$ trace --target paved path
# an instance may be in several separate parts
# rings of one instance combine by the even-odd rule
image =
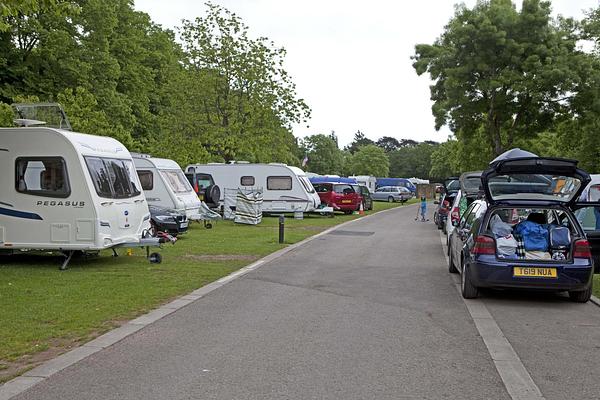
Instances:
[[[432,223],[414,222],[414,206],[378,214],[329,233],[237,279],[116,344],[56,374],[16,398],[23,399],[385,399],[509,399],[510,380],[503,379],[447,269],[439,234]],[[489,292],[469,306],[487,309],[546,399],[600,399],[600,353],[600,310],[591,304],[577,305],[557,295],[528,295],[506,292]]]

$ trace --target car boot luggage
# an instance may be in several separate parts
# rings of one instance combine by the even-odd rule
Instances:
[[[514,226],[514,233],[518,234],[522,238],[524,245],[526,251],[538,251],[547,252],[549,248],[549,232],[546,226],[531,221],[524,221]]]
[[[550,225],[548,231],[549,229],[549,234],[550,248],[558,250],[568,248],[571,244],[571,237],[570,230],[566,227],[555,225]]]

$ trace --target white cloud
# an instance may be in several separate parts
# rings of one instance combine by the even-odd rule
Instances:
[[[299,97],[304,98],[313,111],[309,126],[297,126],[294,130],[296,137],[335,130],[342,146],[351,142],[354,132],[359,129],[373,140],[385,135],[418,140],[445,140],[450,130],[435,131],[429,96],[429,79],[425,76],[417,77],[410,59],[416,43],[430,43],[441,34],[444,26],[454,13],[454,2],[442,0],[401,1],[387,0],[358,1],[354,0],[213,0],[240,16],[249,27],[253,37],[265,36],[287,49],[286,68],[296,84]],[[186,0],[135,0],[136,9],[147,12],[153,20],[167,28],[174,28],[183,19],[191,19],[204,14],[205,8],[202,2]],[[581,10],[598,7],[598,0],[557,0],[553,2],[554,12],[568,16],[582,17]],[[475,0],[464,1],[469,6],[475,5]]]

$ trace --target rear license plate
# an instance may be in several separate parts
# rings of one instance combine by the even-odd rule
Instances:
[[[343,204],[347,204],[353,202],[350,200],[342,200],[341,203]]]
[[[553,278],[557,278],[557,269],[555,268],[526,267],[525,267],[514,267],[513,274],[514,277],[532,277]]]
[[[186,221],[184,223],[183,221],[180,225],[180,228],[186,228],[188,227],[188,223],[190,222]]]

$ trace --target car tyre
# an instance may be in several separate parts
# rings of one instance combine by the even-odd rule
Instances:
[[[455,274],[459,272],[455,265],[454,264],[451,252],[452,251],[448,250],[448,269],[449,273],[451,273]]]
[[[387,198],[389,199],[387,199],[389,203],[390,203],[394,202],[394,198],[391,196],[389,197]]]
[[[593,290],[593,286],[591,282],[588,288],[588,289],[581,291],[570,291],[568,292],[570,300],[574,302],[581,303],[585,303],[589,301],[591,297]]]
[[[463,298],[468,299],[473,299],[478,297],[479,291],[477,287],[472,283],[470,274],[470,270],[465,264],[463,260],[462,264],[461,283],[461,293]]]

